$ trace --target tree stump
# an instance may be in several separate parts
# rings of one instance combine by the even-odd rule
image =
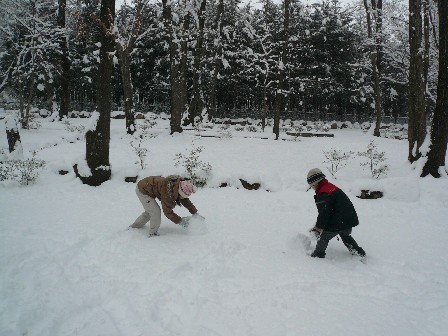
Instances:
[[[356,197],[363,199],[375,199],[382,198],[383,196],[383,192],[379,191],[361,190],[361,195]]]
[[[8,116],[5,121],[5,125],[8,143],[9,151],[9,153],[15,153],[17,157],[17,159],[19,159],[23,157],[23,153],[20,136],[17,126],[16,120],[11,116]]]
[[[125,182],[132,183],[136,183],[138,178],[138,176],[131,176],[129,177],[125,177]]]
[[[242,179],[240,179],[241,182],[243,187],[248,190],[258,190],[260,187],[260,183],[250,183]]]

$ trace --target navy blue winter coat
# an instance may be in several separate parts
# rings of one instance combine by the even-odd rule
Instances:
[[[358,225],[359,223],[358,217],[355,209],[352,203],[346,194],[336,186],[330,183],[324,178],[319,184],[316,190],[315,201],[318,211],[318,215],[316,223],[316,227],[317,227],[326,231],[335,232],[349,229]]]

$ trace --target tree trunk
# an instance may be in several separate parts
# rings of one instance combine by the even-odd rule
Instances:
[[[194,125],[195,120],[196,116],[199,116],[202,111],[203,105],[203,95],[201,89],[202,58],[204,51],[203,45],[204,37],[205,15],[204,15],[206,7],[206,0],[201,0],[201,4],[197,14],[198,20],[198,26],[197,39],[194,56],[194,68],[192,92],[193,96],[189,108],[189,117],[185,120],[184,125],[190,124]]]
[[[71,64],[68,51],[67,40],[64,33],[64,39],[60,42],[61,56],[61,75],[60,98],[61,100],[59,112],[59,119],[61,120],[68,115],[70,103],[70,72]],[[66,26],[66,0],[59,0],[59,4],[57,21],[58,27],[64,30]]]
[[[289,25],[289,14],[290,0],[284,0],[284,18],[282,36],[282,48],[281,61],[279,65],[278,84],[275,103],[274,122],[273,132],[275,133],[275,139],[278,140],[279,139],[280,127],[281,111],[283,110],[285,102],[285,90],[284,86],[285,76],[285,69],[287,62],[287,57],[289,34],[288,35]]]
[[[364,5],[366,10],[368,37],[371,43],[375,45],[371,47],[370,56],[372,66],[373,78],[373,85],[375,105],[375,123],[374,136],[380,136],[380,128],[382,116],[382,87],[381,83],[382,79],[382,52],[383,54],[382,45],[382,0],[371,0],[371,5],[368,4],[368,0],[364,0]],[[372,18],[374,19],[375,27],[375,36],[373,36],[373,25]]]
[[[374,75],[375,95],[375,100],[376,122],[374,133],[374,136],[380,137],[380,129],[383,112],[382,81],[382,63],[383,53],[382,18],[382,0],[376,0],[376,33],[375,39],[376,47],[376,51],[374,59],[375,60],[374,65],[376,71]],[[375,0],[372,0],[374,4]]]
[[[120,63],[121,76],[123,91],[124,109],[126,121],[126,127],[127,133],[132,135],[136,131],[135,120],[135,116],[133,96],[134,92],[132,81],[132,77],[130,69],[130,63],[131,53],[133,50],[141,26],[143,9],[145,5],[145,1],[139,0],[136,3],[135,16],[130,35],[127,42],[117,39],[116,44],[117,53]]]
[[[267,85],[268,71],[267,67],[268,67],[266,64],[266,74],[263,75],[263,95],[261,120],[262,124],[262,128],[263,132],[264,132],[266,125],[266,121],[268,112],[267,95]]]
[[[127,133],[132,135],[136,131],[135,122],[135,117],[133,99],[133,87],[131,74],[130,69],[130,52],[129,47],[118,51],[120,62],[121,77],[122,81],[123,91],[124,109],[126,121],[126,127]]]
[[[422,52],[423,48],[422,39],[422,0],[409,0],[409,34],[410,56],[409,81],[408,122],[408,140],[409,146],[408,159],[411,163],[417,160],[421,157],[420,148],[425,138],[426,133],[425,110],[425,102],[424,97],[425,93],[424,80],[424,74]]]
[[[184,15],[182,29],[180,33],[182,37],[181,41],[180,50],[180,60],[178,73],[178,77],[176,80],[177,89],[178,93],[178,111],[176,111],[176,117],[180,119],[176,121],[176,126],[180,129],[176,132],[182,132],[181,126],[184,115],[188,109],[187,88],[187,81],[188,59],[187,60],[188,52],[188,41],[190,21],[191,16],[187,8],[186,0],[184,0]]]
[[[34,62],[31,63],[33,63],[31,76],[30,79],[28,95],[26,99],[26,105],[24,113],[22,120],[22,128],[25,129],[29,129],[29,123],[31,111],[32,99],[34,95],[35,83],[35,78],[36,76],[34,72]]]
[[[430,46],[431,48],[430,39],[430,21],[431,11],[429,1],[431,0],[423,0],[424,21],[423,26],[424,30],[423,34],[424,38],[424,49],[425,51],[423,61],[424,84],[425,98],[427,97],[427,88],[428,78],[430,63]],[[426,103],[425,106],[426,108]]]
[[[53,107],[55,94],[54,96],[54,82],[50,82],[49,78],[46,74],[45,76],[45,85],[47,89],[47,95],[46,104],[48,111],[51,111],[51,115],[53,112]]]
[[[9,152],[10,153],[14,153],[14,159],[22,159],[23,157],[23,151],[21,143],[20,134],[18,130],[16,121],[12,116],[8,116],[5,120],[5,126],[7,137]]]
[[[218,77],[219,72],[222,62],[222,51],[223,53],[222,40],[223,28],[222,19],[224,11],[224,0],[219,0],[216,16],[216,25],[214,29],[215,33],[215,43],[214,43],[216,50],[215,50],[213,70],[211,77],[208,101],[208,112],[209,120],[213,120],[216,115],[217,102],[216,101],[216,93]]]
[[[175,40],[175,34],[173,26],[171,1],[166,0],[162,0],[164,25],[169,45],[170,59],[170,109],[171,117],[170,122],[171,134],[177,132],[181,133],[182,131],[181,123],[182,119],[182,115],[185,109],[186,101],[186,92],[182,92],[184,85],[186,91],[185,81],[186,79],[181,77],[181,63],[182,61],[179,57],[179,51],[180,47]]]
[[[432,175],[434,177],[440,177],[439,167],[445,167],[448,137],[448,1],[438,0],[439,24],[439,68],[437,92],[437,100],[432,123],[431,134],[431,145],[428,155],[428,159],[422,171],[422,176]]]
[[[102,0],[100,10],[100,61],[98,69],[97,88],[96,96],[97,108],[99,115],[95,129],[89,130],[86,134],[86,160],[91,172],[91,176],[81,176],[75,165],[75,171],[82,182],[91,186],[97,186],[110,179],[111,173],[109,158],[110,130],[110,120],[112,104],[112,77],[113,56],[115,44],[114,37],[111,31],[113,25],[115,13],[115,0]]]

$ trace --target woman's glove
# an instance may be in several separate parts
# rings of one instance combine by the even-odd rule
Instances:
[[[181,226],[185,229],[188,228],[189,224],[189,219],[186,217],[184,217],[180,220],[182,221],[178,224]]]

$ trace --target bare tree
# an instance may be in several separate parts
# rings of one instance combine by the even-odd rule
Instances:
[[[133,97],[134,93],[130,68],[131,53],[133,50],[139,35],[139,31],[142,23],[142,16],[143,10],[148,0],[137,0],[135,8],[135,14],[133,18],[132,24],[128,25],[129,23],[125,22],[119,27],[120,31],[117,39],[116,40],[116,48],[118,57],[120,64],[121,77],[122,81],[124,101],[124,109],[126,121],[127,134],[132,134],[136,131],[135,124],[135,115]],[[130,27],[128,31],[126,30]]]
[[[173,21],[172,4],[171,0],[162,0],[162,4],[163,10],[162,15],[169,46],[170,62],[170,108],[171,118],[170,122],[171,134],[178,132],[182,133],[182,125],[181,127],[182,116],[186,109],[187,105],[186,80],[187,56],[187,43],[186,39],[189,23],[189,14],[186,7],[186,0],[184,2],[182,19],[183,24],[174,25]]]
[[[83,176],[77,165],[75,165],[75,172],[82,182],[91,186],[97,186],[110,179],[111,173],[109,158],[110,132],[110,122],[112,103],[112,81],[111,81],[113,62],[113,56],[115,49],[114,35],[112,34],[115,12],[115,0],[101,0],[99,23],[100,27],[100,61],[98,69],[96,101],[97,101],[97,111],[98,115],[94,129],[87,131],[86,136],[86,161],[91,173],[90,176]]]
[[[262,131],[264,131],[266,126],[266,121],[268,114],[268,95],[269,87],[276,81],[270,78],[271,69],[272,65],[276,63],[275,56],[274,57],[276,43],[274,43],[272,38],[273,28],[268,21],[269,11],[273,4],[268,0],[263,0],[263,16],[264,16],[261,34],[257,36],[258,43],[260,44],[261,51],[259,57],[261,65],[260,67],[261,75],[260,82],[262,86],[262,97],[261,120]]]
[[[431,145],[428,155],[428,159],[422,171],[422,176],[432,175],[434,177],[440,177],[439,167],[445,167],[448,137],[448,1],[444,0],[438,0],[439,24],[439,68],[437,92],[437,100],[431,127]]]
[[[215,36],[214,45],[215,49],[214,58],[213,70],[212,70],[209,88],[208,103],[208,116],[211,121],[216,115],[216,109],[217,105],[216,100],[216,92],[219,72],[222,64],[223,48],[222,42],[223,26],[224,0],[219,0],[216,15],[214,30]]]
[[[280,61],[278,67],[278,83],[275,102],[274,120],[274,124],[273,131],[276,136],[276,140],[280,139],[279,138],[280,122],[281,112],[284,108],[285,101],[286,96],[285,83],[285,77],[286,67],[288,59],[287,58],[289,34],[288,35],[289,25],[289,16],[290,0],[284,0],[284,17],[282,35],[282,48]]]
[[[383,49],[382,45],[383,41],[382,24],[382,12],[383,8],[382,4],[382,0],[371,0],[370,3],[366,0],[364,0],[364,5],[366,12],[368,35],[369,40],[372,45],[370,54],[373,76],[373,85],[375,105],[375,126],[374,135],[380,137],[380,126],[383,112],[382,101],[382,69]]]
[[[204,104],[203,97],[203,93],[201,89],[201,84],[202,80],[201,76],[202,70],[202,60],[204,52],[204,34],[205,18],[206,0],[200,0],[200,5],[197,11],[197,34],[194,55],[192,94],[192,99],[189,108],[189,114],[188,118],[184,120],[184,125],[193,124],[194,126],[195,117],[199,115],[202,111]]]
[[[67,44],[67,38],[66,34],[62,34],[62,37],[60,42],[61,62],[61,75],[60,98],[61,100],[59,112],[59,118],[60,120],[68,115],[70,103],[70,70],[71,64],[69,54],[69,50]],[[58,0],[58,9],[57,24],[61,31],[65,31],[66,25],[66,0]]]
[[[424,77],[423,50],[422,9],[422,0],[409,0],[409,37],[410,55],[409,78],[408,124],[408,138],[409,146],[408,161],[413,162],[419,159],[421,155],[419,150],[425,138],[426,132],[425,109],[425,82]]]

